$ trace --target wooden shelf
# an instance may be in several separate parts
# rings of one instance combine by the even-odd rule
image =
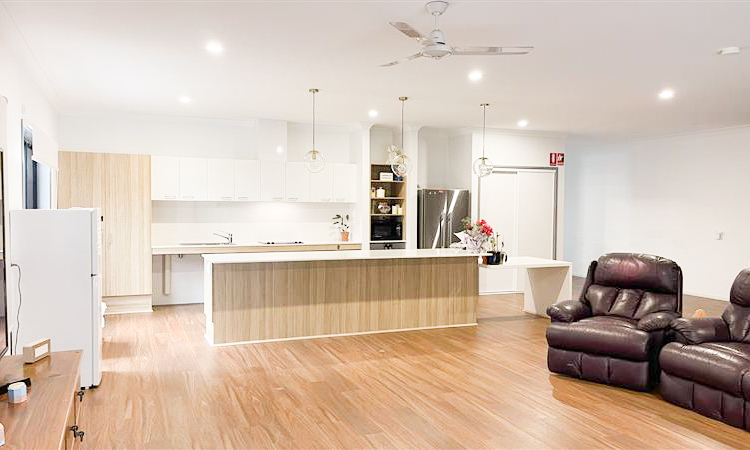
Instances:
[[[394,180],[390,181],[386,180],[371,180],[372,183],[403,183],[406,181],[404,180],[398,181]]]
[[[405,200],[405,197],[371,197],[371,200]]]
[[[370,215],[372,216],[376,216],[381,217],[385,216],[390,217],[402,217],[405,215],[403,214],[376,214],[374,213]]]
[[[404,243],[407,241],[405,240],[371,240],[371,243]]]

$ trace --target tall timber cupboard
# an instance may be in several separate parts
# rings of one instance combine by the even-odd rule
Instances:
[[[147,155],[92,153],[81,152],[59,152],[59,165],[58,208],[79,207],[100,208],[103,217],[102,242],[103,299],[107,306],[107,313],[139,312],[150,311],[152,306],[151,209],[151,157]]]

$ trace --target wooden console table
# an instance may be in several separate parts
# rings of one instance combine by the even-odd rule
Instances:
[[[24,365],[21,356],[4,356],[0,362],[0,385],[29,377],[32,385],[28,390],[28,401],[18,404],[9,404],[5,395],[0,396],[0,421],[5,427],[6,444],[2,449],[72,449],[81,443],[81,438],[75,439],[71,428],[77,424],[83,395],[78,395],[80,388],[79,373],[81,354],[79,351],[53,352],[50,356],[30,365]]]

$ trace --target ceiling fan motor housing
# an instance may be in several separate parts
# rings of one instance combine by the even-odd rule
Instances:
[[[452,48],[446,44],[446,40],[445,33],[440,30],[436,29],[431,31],[428,37],[428,41],[424,47],[422,53],[423,56],[438,59],[450,55],[452,52]]]

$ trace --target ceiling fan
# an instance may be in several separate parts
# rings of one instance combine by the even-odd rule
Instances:
[[[448,1],[431,1],[425,4],[427,9],[433,16],[435,23],[434,28],[427,37],[423,35],[408,24],[401,22],[390,22],[390,24],[407,36],[417,40],[423,47],[421,51],[408,57],[381,65],[381,67],[392,66],[422,57],[440,59],[452,55],[488,55],[492,56],[503,55],[520,55],[527,54],[534,49],[530,46],[467,47],[452,47],[447,44],[445,33],[439,29],[438,24],[439,17],[445,12],[448,6]]]

